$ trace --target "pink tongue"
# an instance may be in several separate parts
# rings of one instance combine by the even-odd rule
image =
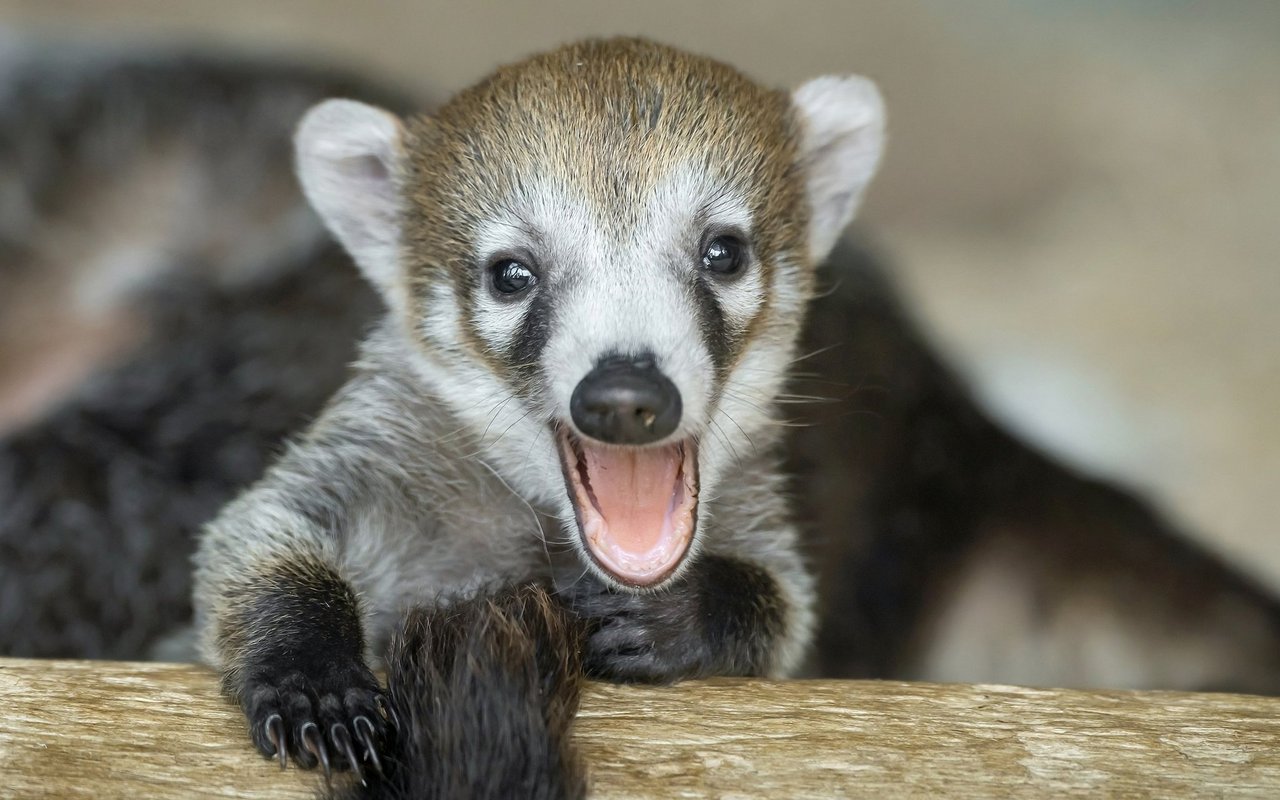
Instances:
[[[672,505],[681,458],[679,448],[669,447],[654,449],[622,449],[597,447],[584,444],[582,449],[588,480],[597,508],[604,520],[608,539],[619,550],[637,556],[647,554],[661,543],[667,518]]]

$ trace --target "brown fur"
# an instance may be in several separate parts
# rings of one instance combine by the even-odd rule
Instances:
[[[256,565],[253,573],[238,577],[239,590],[219,597],[215,613],[227,622],[219,628],[218,648],[228,656],[228,664],[239,665],[264,648],[272,648],[284,634],[307,622],[318,609],[275,602],[264,605],[263,597],[322,598],[326,625],[338,628],[348,627],[354,630],[354,638],[362,643],[359,621],[359,600],[348,584],[330,566],[319,560],[298,555],[289,560],[278,560]],[[242,675],[234,668],[224,674],[224,688],[230,692],[238,691]]]

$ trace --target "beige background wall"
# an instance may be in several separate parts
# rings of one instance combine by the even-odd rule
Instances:
[[[438,97],[477,78],[497,63],[586,34],[640,33],[730,60],[766,81],[786,85],[821,72],[856,71],[874,76],[885,90],[892,120],[891,153],[863,216],[932,327],[998,408],[1071,457],[1146,487],[1247,567],[1280,583],[1280,535],[1276,521],[1280,479],[1280,2],[1243,2],[903,0],[896,2],[601,2],[507,3],[104,0],[0,0],[0,24],[93,38],[220,43],[327,58],[393,78]]]

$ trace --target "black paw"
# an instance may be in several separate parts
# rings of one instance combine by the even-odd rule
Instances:
[[[713,658],[698,630],[695,609],[681,586],[653,594],[634,594],[612,589],[592,575],[580,579],[563,593],[570,608],[588,623],[588,633],[584,650],[584,668],[589,676],[620,682],[666,683],[707,673]]]
[[[245,681],[240,697],[255,745],[265,756],[278,759],[283,769],[290,757],[303,768],[322,767],[327,778],[334,769],[354,769],[363,783],[365,768],[382,771],[378,750],[392,733],[392,720],[382,691],[376,679],[363,663],[356,661],[343,664],[328,663],[317,669],[304,669],[295,664],[287,668],[258,670]]]
[[[782,606],[775,581],[762,568],[737,560],[707,555],[691,566],[679,579],[657,591],[641,594],[612,588],[588,573],[559,589],[568,606],[589,624],[583,662],[589,675],[613,681],[666,683],[688,678],[716,676],[748,676],[765,674],[783,622]]]

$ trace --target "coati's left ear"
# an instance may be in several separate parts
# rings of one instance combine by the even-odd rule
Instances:
[[[880,160],[885,138],[885,116],[882,98],[874,83],[860,76],[823,76],[806,82],[792,93],[792,102],[802,125],[799,159],[811,207],[809,239],[810,254],[815,264],[823,260],[852,218]]]
[[[402,172],[402,122],[392,113],[355,101],[334,99],[319,103],[304,116],[294,137],[297,173],[304,193],[327,227],[348,251],[367,277],[394,308],[400,304],[401,215],[399,178]]]

